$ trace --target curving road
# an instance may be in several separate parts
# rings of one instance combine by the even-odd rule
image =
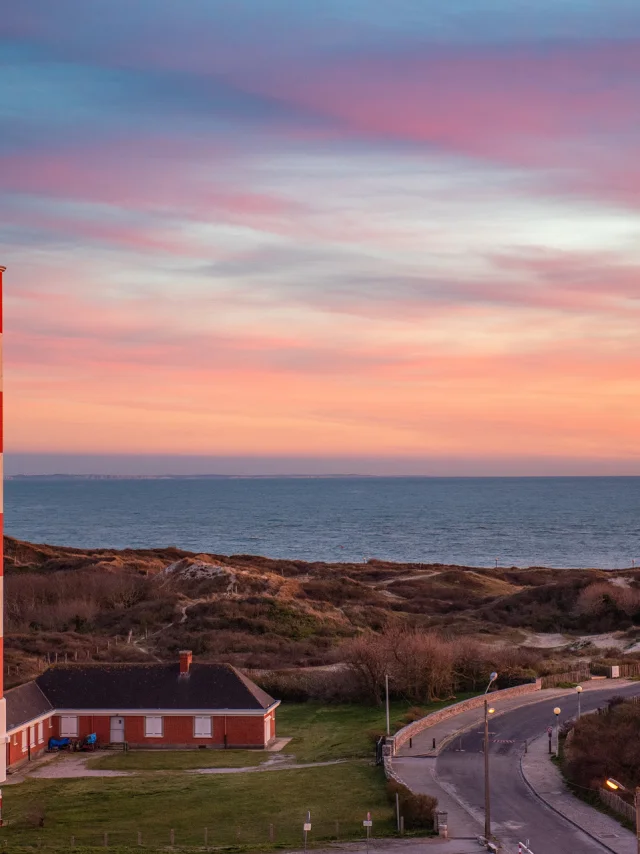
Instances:
[[[490,772],[491,781],[492,829],[497,837],[511,845],[529,838],[532,851],[559,854],[601,854],[608,849],[585,834],[545,805],[530,791],[520,772],[520,758],[525,740],[536,738],[555,722],[554,707],[561,706],[560,722],[577,715],[577,695],[567,695],[531,704],[502,714],[491,721]],[[483,729],[480,725],[462,735],[446,748],[437,759],[436,772],[439,783],[483,822],[484,815],[484,784]],[[640,684],[606,690],[586,691],[582,694],[582,711],[587,712],[605,704],[610,696],[640,694]]]

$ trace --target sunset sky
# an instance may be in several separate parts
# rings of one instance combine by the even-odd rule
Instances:
[[[0,263],[5,265],[6,444],[9,467],[46,465],[74,471],[73,454],[87,470],[125,471],[127,455],[150,455],[156,470],[185,470],[178,456],[212,457],[211,470],[359,471],[394,473],[640,473],[640,2],[634,0],[149,0],[21,0],[7,5],[0,20]]]

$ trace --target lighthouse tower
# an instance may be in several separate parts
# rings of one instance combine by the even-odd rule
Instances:
[[[2,313],[2,276],[6,268],[0,265],[0,784],[6,780],[6,706],[3,687],[4,663],[3,621],[4,605],[3,574],[3,451],[3,394],[2,371],[2,340],[3,336]]]

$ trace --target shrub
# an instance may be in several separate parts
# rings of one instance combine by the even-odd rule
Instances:
[[[609,777],[621,780],[629,789],[640,784],[640,705],[626,701],[614,703],[600,714],[583,715],[574,725],[570,742],[565,744],[563,767],[569,780],[579,786],[596,789]]]
[[[403,817],[406,829],[423,829],[432,830],[434,826],[435,811],[438,804],[437,798],[427,795],[413,793],[404,785],[391,780],[387,784],[387,792],[390,800],[395,803],[396,793],[399,799],[400,813]]]

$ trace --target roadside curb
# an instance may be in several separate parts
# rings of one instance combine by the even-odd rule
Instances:
[[[519,764],[520,772],[523,780],[528,788],[536,798],[546,805],[550,809],[565,820],[589,837],[612,854],[620,854],[616,850],[612,848],[600,838],[590,832],[577,822],[570,818],[562,812],[549,801],[540,794],[529,781],[524,771],[523,764],[524,754],[521,754]],[[537,738],[545,738],[543,734]]]
[[[445,748],[456,738],[477,726],[482,721],[482,717],[474,722],[467,724],[443,738],[436,748],[424,753],[410,755],[402,754],[396,754],[393,759],[421,758],[436,759]],[[541,702],[545,699],[550,699],[550,696],[540,698],[540,691],[534,699],[529,699],[521,704],[510,708],[501,710],[497,709],[491,719],[496,719],[504,715],[521,708]],[[555,690],[553,689],[541,689],[544,690]]]

